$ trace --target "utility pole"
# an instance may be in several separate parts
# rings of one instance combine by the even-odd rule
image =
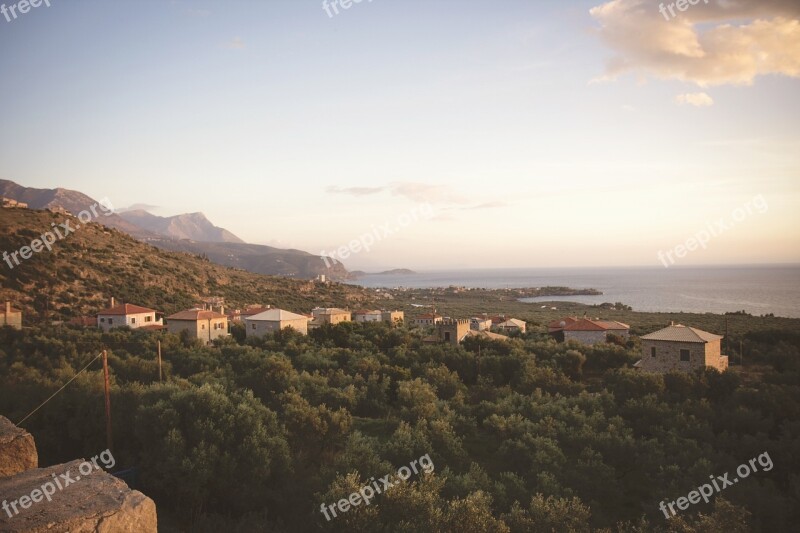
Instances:
[[[743,365],[743,342],[744,341],[740,340],[740,365]]]
[[[105,402],[106,425],[107,441],[108,450],[113,453],[113,442],[112,425],[111,414],[110,391],[110,385],[108,364],[107,351],[103,349],[103,362],[104,380]]]
[[[159,377],[159,381],[161,384],[163,378],[162,369],[162,361],[161,348],[161,344],[160,340],[157,341],[158,353],[158,359]]]

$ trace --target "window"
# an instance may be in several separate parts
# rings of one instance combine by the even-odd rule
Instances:
[[[105,323],[105,318],[100,318],[100,322],[103,323]]]
[[[204,330],[205,330],[205,324],[201,324],[201,329]]]
[[[655,358],[656,356],[656,347],[654,346],[652,347],[651,348],[651,357]]]
[[[690,351],[687,349],[681,349],[680,352],[680,360],[685,362],[689,362],[690,360]]]
[[[254,324],[256,323],[252,324],[252,329],[255,330],[256,328],[256,324]]]
[[[113,324],[113,319],[111,318],[108,319],[108,324]]]
[[[450,332],[445,332],[444,335],[444,340],[447,342],[451,341]]]
[[[152,320],[152,316],[148,315],[146,315],[144,321],[147,322],[151,322]]]

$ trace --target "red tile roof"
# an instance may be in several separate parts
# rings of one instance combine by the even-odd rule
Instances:
[[[625,330],[630,328],[626,325],[619,322],[584,319],[580,319],[565,326],[563,331],[597,331],[620,330]]]
[[[147,313],[155,313],[155,310],[130,304],[123,304],[110,308],[98,312],[98,315],[107,315],[120,316]]]

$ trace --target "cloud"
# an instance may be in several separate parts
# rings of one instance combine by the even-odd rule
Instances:
[[[246,48],[246,45],[240,37],[236,37],[224,44],[224,46],[228,49],[241,50]]]
[[[698,107],[712,106],[714,102],[712,98],[707,94],[703,92],[696,93],[690,93],[680,94],[675,97],[676,102],[681,105],[686,105],[686,104]]]
[[[751,85],[758,76],[774,74],[800,78],[800,3],[795,0],[710,0],[688,5],[686,11],[673,10],[677,15],[666,20],[659,11],[660,2],[653,0],[612,0],[589,10],[590,14],[599,24],[597,34],[617,55],[610,60],[601,80],[614,79],[625,72],[648,75],[661,79],[674,79],[708,86],[728,84]],[[673,3],[665,0],[665,7]]]
[[[336,186],[331,186],[326,189],[327,192],[334,194],[347,194],[355,196],[364,196],[376,194],[387,190],[387,187],[352,187],[344,188]]]

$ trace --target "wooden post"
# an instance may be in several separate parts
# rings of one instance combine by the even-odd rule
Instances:
[[[106,422],[107,442],[108,450],[113,453],[113,441],[112,424],[111,413],[110,390],[110,385],[107,352],[105,349],[103,353],[104,389],[105,393],[105,406]]]
[[[158,351],[158,359],[159,377],[159,381],[161,384],[163,378],[162,371],[162,364],[161,345],[160,340],[157,341]]]

